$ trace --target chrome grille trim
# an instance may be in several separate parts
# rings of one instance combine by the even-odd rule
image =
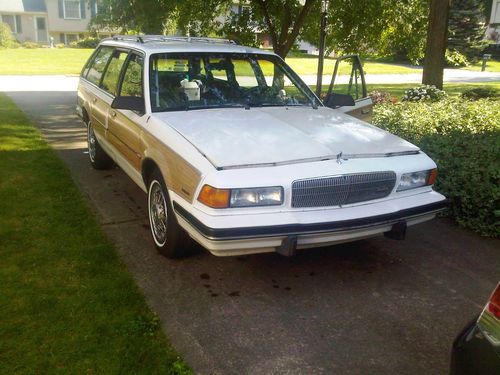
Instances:
[[[385,171],[381,172],[360,173],[316,178],[312,179],[299,180],[292,182],[292,207],[299,208],[333,206],[339,206],[383,198],[388,196],[394,188],[396,181],[396,173],[392,171]]]

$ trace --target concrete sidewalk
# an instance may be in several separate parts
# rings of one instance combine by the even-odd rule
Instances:
[[[20,76],[0,75],[0,91],[19,92],[33,91],[42,92],[51,91],[55,92],[72,91],[76,91],[78,83],[78,76],[72,76],[56,75]],[[445,69],[444,76],[444,81],[451,83],[495,82],[500,82],[500,72],[482,72],[452,69]],[[420,84],[422,73],[412,73],[410,74],[366,74],[366,80],[367,84],[398,84],[411,83]],[[316,85],[316,75],[302,75],[301,77],[307,85]],[[343,84],[348,83],[350,77],[346,75],[340,75],[335,83]],[[326,85],[330,83],[331,75],[323,75],[323,84]]]

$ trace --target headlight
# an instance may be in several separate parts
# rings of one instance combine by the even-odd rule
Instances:
[[[434,184],[435,180],[437,176],[437,169],[431,169],[433,170],[420,171],[418,172],[406,173],[401,176],[399,185],[396,191],[403,191],[420,187]]]
[[[283,200],[283,187],[264,187],[262,188],[255,188],[231,189],[230,207],[251,207],[260,206],[281,205]]]
[[[276,187],[247,188],[225,189],[221,189],[215,188],[209,185],[204,185],[198,197],[198,201],[210,207],[215,208],[242,207],[253,207],[264,206],[281,205],[283,202],[283,187]]]

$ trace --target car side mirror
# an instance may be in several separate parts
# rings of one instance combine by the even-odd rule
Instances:
[[[115,97],[111,104],[111,108],[116,109],[121,109],[135,111],[144,114],[145,112],[145,108],[144,99],[139,97],[131,96],[119,96]]]
[[[332,94],[328,95],[324,101],[325,106],[332,108],[336,108],[346,106],[355,106],[355,102],[352,96],[345,94],[330,93]]]

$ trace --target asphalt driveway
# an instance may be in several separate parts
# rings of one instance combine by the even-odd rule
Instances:
[[[31,116],[67,164],[74,178],[145,295],[150,306],[159,315],[166,333],[176,348],[197,373],[218,374],[446,374],[449,366],[449,353],[452,341],[463,325],[481,310],[500,277],[500,249],[498,241],[483,239],[442,219],[410,228],[406,241],[393,241],[382,237],[350,244],[306,251],[291,259],[272,254],[233,258],[217,258],[204,252],[180,261],[168,260],[158,255],[150,238],[145,205],[147,197],[120,170],[96,171],[90,167],[85,150],[85,128],[74,114],[75,92],[8,92],[18,105]]]

